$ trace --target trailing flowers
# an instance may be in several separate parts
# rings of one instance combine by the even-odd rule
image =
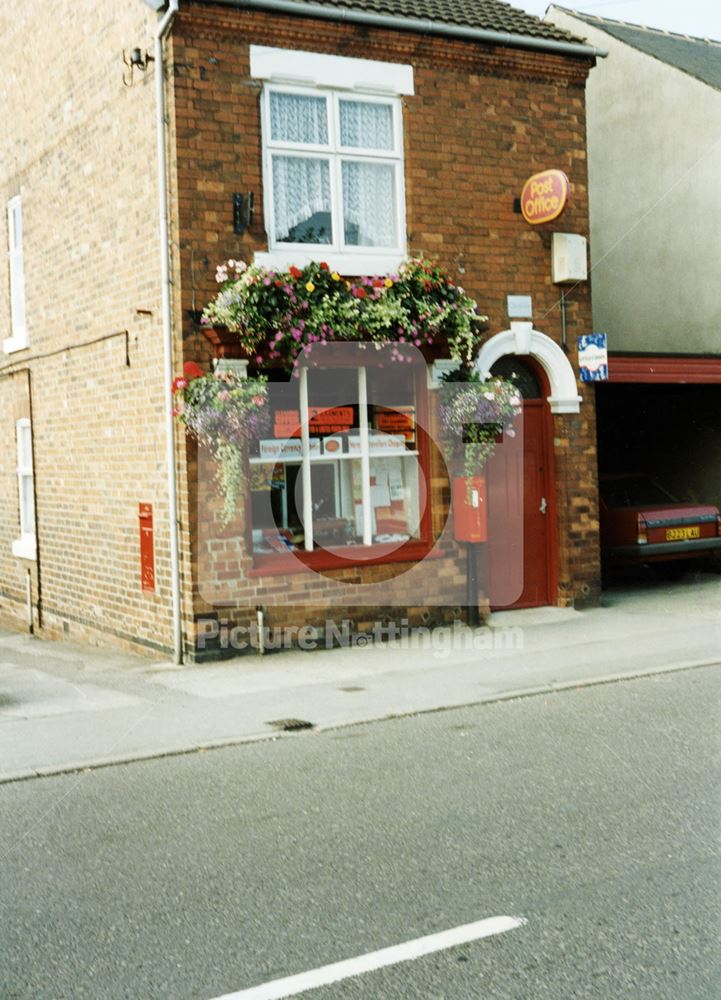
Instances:
[[[176,403],[174,412],[190,434],[207,447],[218,464],[216,480],[224,501],[223,518],[226,524],[235,516],[241,489],[245,481],[245,457],[248,444],[265,433],[269,424],[266,381],[264,377],[246,378],[230,370],[218,370],[207,374],[194,362],[185,362],[183,375],[174,378],[173,387]]]
[[[271,362],[292,370],[299,362],[299,356],[316,345],[341,340],[394,342],[393,360],[405,361],[407,354],[400,345],[410,344],[419,349],[446,344],[451,358],[470,364],[479,344],[477,326],[488,318],[478,314],[476,302],[435,262],[417,257],[403,263],[396,274],[346,279],[323,262],[278,271],[233,260],[219,266],[215,275],[222,288],[204,310],[201,323],[211,326],[222,326],[237,334],[241,348],[260,365]]]
[[[522,411],[522,401],[518,388],[513,382],[497,377],[482,379],[476,370],[461,370],[450,375],[441,385],[439,407],[441,431],[448,453],[462,458],[466,479],[480,474],[494,451],[500,434],[504,433],[511,437],[515,437],[514,420]]]

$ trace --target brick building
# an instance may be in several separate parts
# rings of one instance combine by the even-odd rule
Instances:
[[[466,595],[465,551],[453,538],[448,476],[431,446],[403,456],[388,483],[424,509],[414,545],[389,548],[375,529],[343,560],[262,551],[249,497],[231,526],[219,524],[196,446],[170,427],[168,375],[190,359],[209,365],[214,352],[197,313],[216,291],[215,266],[227,258],[264,261],[277,268],[322,259],[345,275],[392,273],[405,256],[423,253],[444,264],[490,317],[478,365],[525,374],[524,455],[488,476],[506,484],[516,476],[517,536],[494,554],[491,530],[487,562],[496,566],[497,605],[571,604],[595,599],[598,589],[594,399],[575,379],[575,334],[591,330],[590,291],[582,282],[568,298],[564,325],[550,262],[552,232],[588,233],[584,87],[597,52],[561,30],[492,0],[472,4],[432,0],[421,23],[405,0],[329,3],[188,0],[156,14],[140,0],[124,5],[87,0],[62,4],[50,18],[26,7],[5,18],[3,120],[12,123],[0,175],[0,195],[8,205],[1,322],[7,331],[0,367],[0,504],[0,615],[52,634],[195,656],[208,618],[250,623],[261,608],[267,625],[303,624],[343,617],[359,627],[379,617],[427,621],[458,616]],[[549,167],[567,173],[573,195],[562,219],[532,227],[518,214],[517,199],[528,176]],[[411,406],[417,422],[430,397],[425,371],[399,389],[391,405]],[[524,575],[519,589],[499,584],[511,550]],[[22,41],[32,35],[41,58],[26,66]],[[508,296],[524,296],[520,317],[531,322],[511,322]],[[161,171],[156,171],[156,124],[163,111]],[[318,240],[308,232],[324,223],[333,235]],[[292,475],[285,467],[282,487],[287,502]]]

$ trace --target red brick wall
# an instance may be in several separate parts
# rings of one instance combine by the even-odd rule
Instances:
[[[267,249],[263,216],[259,107],[260,83],[249,78],[249,44],[261,44],[413,64],[416,94],[403,100],[408,251],[438,257],[477,300],[481,311],[490,315],[489,335],[507,328],[506,295],[532,294],[535,327],[560,342],[561,322],[558,290],[550,282],[550,245],[552,229],[588,234],[584,88],[590,62],[550,54],[502,48],[414,34],[193,4],[185,6],[173,34],[174,122],[177,138],[177,201],[185,349],[186,358],[209,357],[208,346],[189,314],[215,294],[215,264],[231,256],[251,260],[253,252]],[[598,569],[594,397],[585,390],[581,415],[554,419],[559,545],[559,604],[591,599],[598,593]],[[556,224],[530,228],[514,210],[514,201],[530,173],[549,167],[563,168],[572,182],[572,202]],[[464,572],[458,559],[437,563],[431,595],[437,605],[456,603]],[[592,328],[588,283],[573,289],[568,306],[569,343]],[[251,230],[240,237],[232,232],[231,199],[233,191],[255,192],[256,217]],[[283,603],[316,603],[323,608],[323,578],[308,587],[283,579]],[[253,582],[241,576],[239,593],[248,608],[253,604]],[[247,566],[247,557],[238,547],[225,569]],[[194,497],[190,495],[190,535],[192,539]],[[237,539],[227,539],[230,547],[242,545]]]

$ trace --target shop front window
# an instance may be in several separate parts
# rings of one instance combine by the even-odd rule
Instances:
[[[396,549],[406,543],[422,540],[426,490],[417,416],[417,387],[415,379],[402,379],[390,368],[363,367],[334,369],[302,369],[298,378],[281,385],[273,384],[270,436],[257,441],[250,455],[252,544],[255,556],[269,556],[274,553],[329,551],[351,557],[350,547],[363,550],[384,545]]]

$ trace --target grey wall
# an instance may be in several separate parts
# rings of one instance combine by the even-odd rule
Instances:
[[[610,52],[591,72],[587,86],[591,253],[594,329],[608,333],[611,351],[721,353],[721,93],[680,71],[646,55],[552,6],[545,18]]]

